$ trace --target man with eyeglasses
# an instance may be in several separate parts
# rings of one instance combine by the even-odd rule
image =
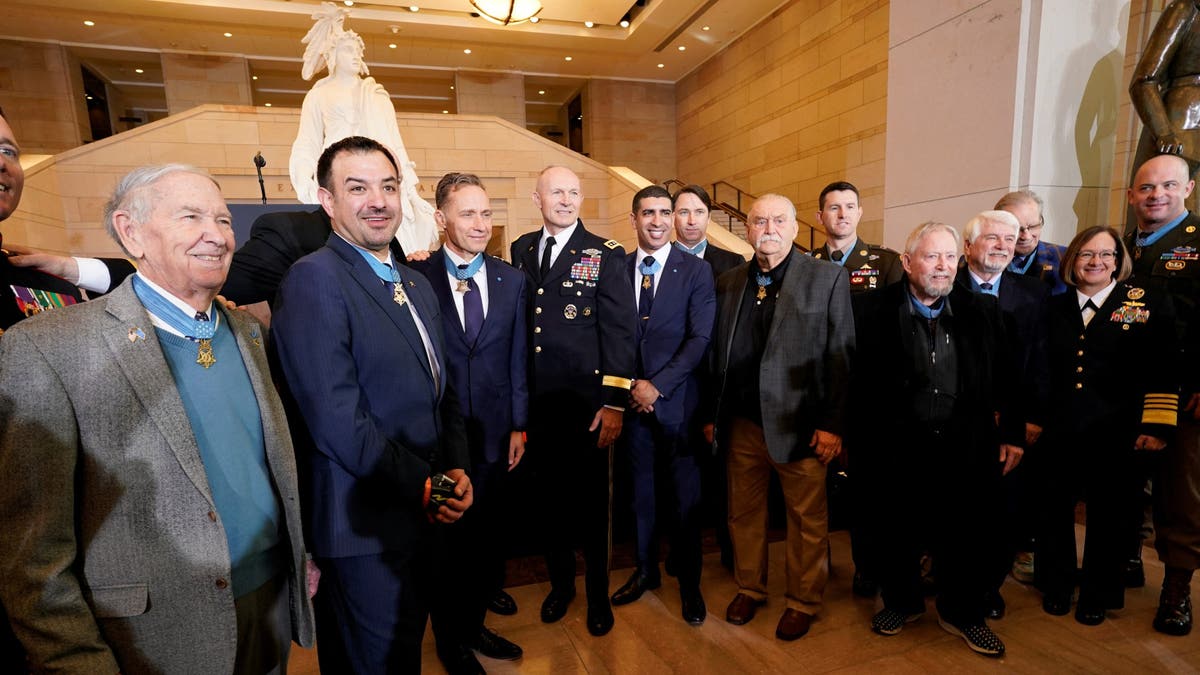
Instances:
[[[1021,227],[1019,219],[1007,210],[993,210],[980,213],[971,219],[964,229],[964,263],[956,278],[956,284],[962,288],[996,297],[1007,322],[1019,375],[1016,379],[1024,395],[1025,448],[1036,443],[1044,425],[1041,413],[1045,406],[1047,384],[1045,356],[1045,307],[1050,295],[1049,288],[1037,280],[1010,270],[1009,266]],[[999,556],[990,570],[991,585],[985,598],[986,616],[991,619],[1003,618],[1005,603],[1000,593],[1002,583],[1013,565],[1015,555],[1029,561],[1022,569],[1032,569],[1032,531],[1036,516],[1028,468],[1023,465],[1007,476],[1002,483],[1004,512]]]
[[[1125,242],[1132,255],[1134,283],[1169,295],[1176,311],[1176,330],[1183,346],[1177,363],[1186,364],[1181,400],[1187,401],[1180,416],[1176,439],[1159,454],[1154,481],[1154,512],[1155,546],[1166,571],[1158,609],[1152,626],[1161,633],[1182,636],[1191,631],[1190,579],[1200,563],[1200,407],[1200,371],[1195,354],[1187,354],[1188,344],[1195,344],[1194,332],[1200,325],[1200,217],[1186,210],[1184,201],[1195,187],[1186,161],[1178,156],[1162,155],[1149,159],[1138,168],[1127,196],[1135,216],[1136,228],[1126,235]]]
[[[1060,277],[1059,271],[1066,248],[1040,239],[1044,225],[1044,204],[1041,198],[1031,190],[1024,189],[1005,194],[995,205],[993,209],[1006,211],[1015,216],[1020,224],[1012,261],[1008,267],[1009,271],[1039,279],[1051,288],[1052,296],[1066,291],[1067,287]]]

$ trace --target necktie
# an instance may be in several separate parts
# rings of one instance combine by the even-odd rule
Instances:
[[[641,286],[639,294],[638,310],[639,314],[643,321],[649,318],[650,313],[653,300],[653,291],[654,273],[648,274],[643,273]],[[647,268],[652,267],[656,260],[651,256],[646,256],[643,261],[643,266]]]
[[[463,296],[463,314],[465,335],[468,343],[473,344],[478,336],[484,319],[481,294],[473,278],[466,279],[467,289]],[[465,263],[457,267],[464,270],[468,267]]]
[[[984,282],[980,284],[981,290],[985,291],[991,291],[994,285],[989,282]]]
[[[1013,262],[1010,266],[1011,269],[1019,270],[1024,268],[1026,260],[1026,256],[1014,256]]]
[[[1091,299],[1088,299],[1081,309],[1083,322],[1085,327],[1089,324],[1099,310],[1098,306],[1093,303]]]
[[[844,257],[844,253],[840,250],[836,250],[830,253],[831,259],[836,262],[840,262]]]
[[[552,236],[546,239],[545,245],[540,265],[539,272],[542,279],[546,278],[549,272],[551,265],[551,260],[552,250],[556,243],[556,239]]]

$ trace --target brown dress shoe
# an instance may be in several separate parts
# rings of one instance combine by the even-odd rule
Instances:
[[[776,632],[776,637],[782,640],[789,641],[800,638],[808,632],[811,626],[812,616],[798,610],[789,608],[785,610],[778,624]]]
[[[726,621],[731,624],[736,625],[744,625],[754,618],[757,607],[762,606],[766,602],[763,600],[756,600],[747,595],[742,593],[738,593],[728,606],[726,614]]]

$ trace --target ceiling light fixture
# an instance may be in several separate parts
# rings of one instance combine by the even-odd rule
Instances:
[[[679,51],[686,51],[686,46],[682,45],[681,44],[678,48]]]
[[[222,34],[225,36],[223,37],[229,38],[233,37],[233,34],[230,32],[226,32]]]
[[[84,20],[83,23],[86,26],[90,27],[95,26],[95,22],[91,20]]]
[[[538,93],[540,95],[545,95],[545,90],[539,90]]]
[[[568,61],[568,62],[573,60],[573,57],[569,56],[567,56],[563,58],[565,59],[563,60]]]
[[[272,107],[272,103],[268,102],[264,104],[266,108],[267,107]]]
[[[420,10],[419,6],[413,5],[408,8],[410,12],[417,12]]]
[[[397,47],[398,46],[394,43],[389,43],[388,46],[391,49],[396,49]]]
[[[455,89],[455,85],[450,85],[450,90],[454,90]]]
[[[252,76],[252,80],[258,81],[257,80],[259,79],[258,76]]]
[[[703,32],[704,31],[708,31],[710,30],[710,26],[706,26],[708,25],[702,27]]]
[[[447,110],[443,110],[442,113],[445,114],[449,114],[449,111]]]
[[[591,21],[585,21],[584,24],[587,28],[593,28],[595,24]]]
[[[139,74],[143,74],[145,72],[144,69],[140,68],[136,68],[138,69],[135,69],[135,73]]]
[[[540,18],[536,16],[533,16],[528,20],[532,23],[536,24],[536,23],[540,22]]]
[[[543,8],[540,0],[470,0],[470,4],[487,20],[500,25],[509,25],[533,20],[536,24],[536,16]]]
[[[463,50],[463,53],[468,55],[472,53],[472,50],[468,48]]]
[[[352,7],[354,4],[354,0],[343,0],[343,4],[347,6],[348,7]]]
[[[660,68],[664,68],[666,64],[660,63],[656,65],[658,66],[656,67]]]
[[[622,19],[619,24],[622,28],[628,28],[630,24],[629,20],[625,19]]]

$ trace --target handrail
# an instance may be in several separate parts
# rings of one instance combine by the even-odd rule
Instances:
[[[711,190],[709,194],[714,208],[725,212],[730,217],[726,227],[732,232],[735,218],[745,226],[747,222],[746,210],[758,197],[748,192],[742,190],[728,181],[720,180],[711,184]],[[824,230],[797,217],[798,230],[797,237],[797,245],[801,237],[800,229],[807,229],[808,247],[800,246],[806,252],[815,249],[816,234],[827,235]],[[668,189],[672,186],[685,187],[690,184],[675,177],[662,182],[663,186]],[[730,188],[735,192],[735,197],[732,203],[719,197],[719,191],[722,185],[726,187],[726,194]]]

